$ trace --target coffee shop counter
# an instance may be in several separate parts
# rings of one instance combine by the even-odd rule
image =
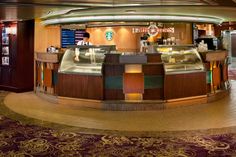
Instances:
[[[91,107],[98,108],[109,108],[111,103],[116,108],[120,109],[117,105],[121,104],[121,106],[127,103],[136,104],[142,104],[140,108],[145,108],[148,104],[152,106],[156,104],[162,104],[157,108],[164,108],[170,104],[187,102],[188,104],[197,103],[206,103],[221,91],[228,91],[229,85],[227,76],[227,56],[225,51],[220,51],[215,53],[211,52],[203,54],[199,54],[195,48],[191,45],[173,46],[154,46],[155,52],[151,51],[144,54],[130,54],[126,53],[122,54],[115,51],[115,46],[107,46],[74,46],[67,49],[62,59],[58,73],[58,99],[62,102],[79,103],[76,101],[84,101],[78,104],[90,104],[97,103]],[[215,61],[209,60],[209,55],[217,53],[225,53],[224,57],[217,57],[213,59]],[[89,101],[91,103],[85,103]]]

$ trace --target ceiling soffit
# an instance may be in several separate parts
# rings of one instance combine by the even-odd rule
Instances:
[[[210,17],[223,19],[226,21],[236,20],[236,0],[0,0],[0,20],[32,19],[37,18],[47,19],[56,18],[65,18],[82,16],[111,15],[125,15],[130,14],[125,11],[132,9],[136,11],[134,15],[170,15],[191,16]]]
[[[236,14],[232,14],[232,12],[236,12],[236,7],[230,7],[208,6],[200,6],[202,7],[196,6],[159,6],[143,7],[139,7],[125,7],[107,8],[103,8],[77,9],[72,9],[67,11],[62,14],[55,12],[47,15],[42,18],[44,20],[50,20],[54,19],[55,24],[63,21],[72,22],[73,24],[73,18],[75,23],[77,23],[99,21],[99,17],[104,22],[102,16],[108,16],[111,18],[107,21],[119,21],[115,16],[134,16],[132,17],[139,16],[177,16],[177,21],[181,21],[180,15],[181,16],[195,18],[207,18],[216,19],[217,22],[211,22],[214,23],[218,23],[226,21],[236,20]],[[122,21],[134,21],[134,19],[128,19],[123,18],[119,20]],[[175,21],[175,18],[170,18],[170,20]],[[192,19],[191,21],[196,21]],[[132,11],[132,13],[129,12]],[[224,12],[224,14],[221,13]],[[182,20],[185,21],[187,20]]]

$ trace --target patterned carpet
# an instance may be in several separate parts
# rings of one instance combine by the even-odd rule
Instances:
[[[232,131],[226,131],[223,129],[199,131],[193,131],[176,133],[172,132],[165,132],[155,133],[155,135],[150,136],[144,133],[139,135],[124,135],[113,133],[105,133],[101,134],[89,133],[81,133],[79,129],[74,128],[70,130],[68,127],[53,125],[43,125],[47,122],[32,119],[16,114],[4,107],[3,101],[4,97],[7,93],[1,92],[0,97],[0,156],[6,157],[25,157],[23,156],[29,157],[34,156],[39,157],[43,156],[50,157],[69,157],[92,156],[104,157],[108,156],[121,157],[131,156],[150,157],[154,156],[167,157],[221,157],[236,156],[236,136],[235,129],[229,129]]]

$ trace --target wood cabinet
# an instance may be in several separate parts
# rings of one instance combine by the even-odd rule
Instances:
[[[58,76],[58,86],[59,90],[58,95],[64,97],[80,98],[84,99],[88,99],[103,100],[103,77],[101,76],[85,75],[71,74],[67,74],[59,73]]]
[[[0,39],[0,78],[0,90],[7,90],[16,92],[20,92],[33,90],[34,84],[34,20],[27,20],[29,21],[7,22],[0,24],[0,30],[1,34]]]
[[[165,100],[172,99],[176,99],[181,98],[198,96],[205,95],[207,94],[206,89],[206,72],[193,72],[195,73],[177,74],[165,75],[164,86],[164,94]]]
[[[36,52],[35,55],[35,88],[36,92],[41,92],[47,94],[57,95],[58,93],[58,73],[59,63],[63,55],[63,53],[50,53],[40,52]]]

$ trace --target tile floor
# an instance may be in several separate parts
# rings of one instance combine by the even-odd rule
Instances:
[[[11,110],[22,115],[45,121],[83,128],[102,130],[131,131],[151,131],[175,131],[220,128],[236,126],[236,82],[232,80],[232,87],[230,95],[216,102],[205,104],[174,108],[170,109],[154,111],[107,111],[84,108],[79,108],[73,105],[62,105],[48,102],[36,96],[33,92],[23,93],[9,93],[4,100],[5,105]]]

